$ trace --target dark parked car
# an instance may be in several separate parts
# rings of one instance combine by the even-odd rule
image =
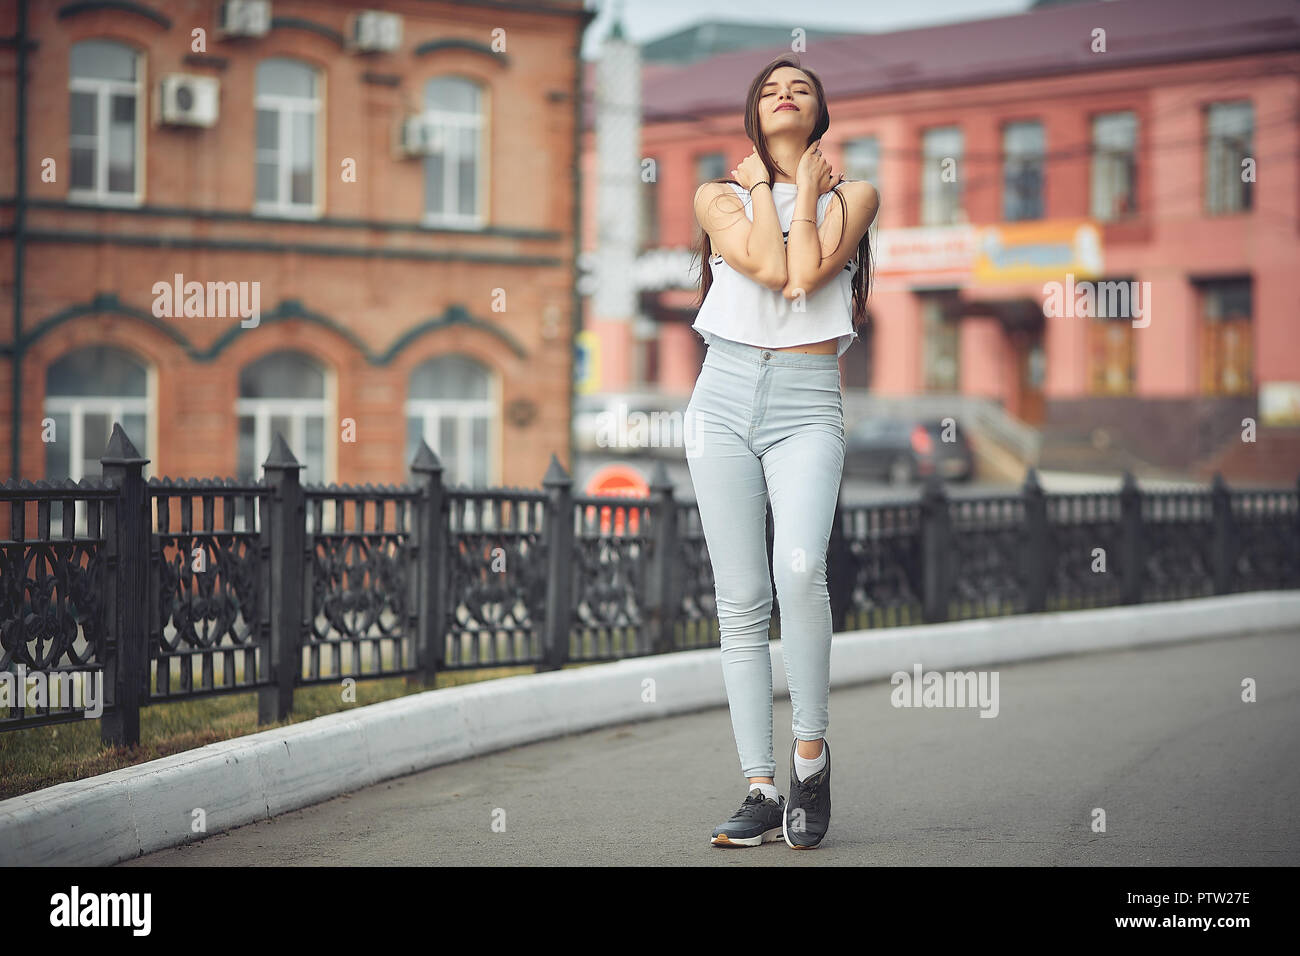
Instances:
[[[921,421],[897,419],[868,418],[860,422],[846,433],[847,444],[844,474],[849,477],[881,479],[896,485],[909,484],[937,472],[945,480],[970,480],[974,472],[973,455],[964,431],[951,419]]]

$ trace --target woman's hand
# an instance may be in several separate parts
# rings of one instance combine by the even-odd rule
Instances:
[[[769,175],[755,147],[749,156],[742,160],[738,167],[731,170],[731,176],[738,181],[743,188],[749,191],[760,182],[770,183]]]
[[[843,174],[833,175],[829,164],[820,152],[820,139],[810,144],[801,157],[796,172],[796,183],[800,191],[812,191],[818,196],[829,191],[843,179]]]

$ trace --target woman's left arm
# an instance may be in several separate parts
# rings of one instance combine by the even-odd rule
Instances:
[[[848,216],[842,239],[840,235],[843,218],[839,202],[831,199],[821,228],[806,220],[815,219],[819,198],[801,190],[796,196],[795,207],[787,241],[787,282],[782,291],[783,298],[793,302],[799,295],[810,296],[838,275],[855,255],[857,247],[876,215],[879,205],[879,195],[874,186],[866,181],[844,181],[834,188],[843,195]]]

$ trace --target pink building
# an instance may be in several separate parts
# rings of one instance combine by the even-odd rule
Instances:
[[[799,56],[825,83],[832,121],[822,146],[835,170],[875,183],[883,199],[875,233],[870,333],[842,358],[845,387],[878,396],[988,396],[1013,421],[1042,428],[1041,464],[1065,467],[1103,459],[1191,471],[1223,466],[1227,475],[1294,478],[1300,458],[1300,350],[1296,310],[1300,299],[1300,6],[1290,0],[1125,0],[1044,6],[1024,14],[893,33],[818,38]],[[699,234],[690,202],[699,182],[725,173],[750,151],[741,115],[746,84],[768,61],[788,49],[762,46],[681,65],[652,64],[641,69],[638,169],[654,172],[640,187],[639,260],[626,274],[635,291],[633,314],[609,315],[587,303],[585,326],[598,373],[589,390],[690,392],[704,348],[691,328],[699,266],[687,259]],[[583,176],[589,210],[584,249],[599,249],[601,165],[592,123],[599,97],[591,74]],[[1246,417],[1259,422],[1258,441],[1244,450],[1240,433]]]

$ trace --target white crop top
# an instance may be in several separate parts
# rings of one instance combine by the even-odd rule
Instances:
[[[770,290],[727,264],[716,251],[708,260],[714,278],[692,326],[708,344],[713,334],[728,339],[761,347],[783,347],[812,343],[838,337],[837,356],[843,355],[857,336],[852,324],[852,279],[857,267],[856,259],[850,260],[840,274],[804,300],[803,311],[795,311],[793,302],[786,300],[780,291]],[[797,191],[797,184],[777,182],[770,186],[784,239],[787,243]],[[753,220],[750,194],[736,183],[727,183],[743,202],[748,219]],[[829,191],[819,197],[816,216],[819,228],[834,196]]]

